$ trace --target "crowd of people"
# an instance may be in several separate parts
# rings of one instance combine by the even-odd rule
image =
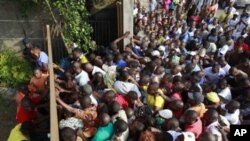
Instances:
[[[134,33],[127,32],[122,36],[113,41],[108,47],[99,46],[85,54],[75,43],[72,52],[68,57],[63,59],[59,65],[54,64],[55,74],[56,92],[60,137],[60,141],[168,141],[229,141],[230,125],[236,125],[249,124],[250,116],[250,83],[249,79],[250,73],[250,29],[250,12],[245,8],[241,13],[235,8],[232,0],[228,0],[224,5],[223,11],[219,16],[217,12],[219,5],[217,0],[151,0],[148,8],[142,7],[139,0],[134,3]],[[28,85],[21,87],[17,94],[17,114],[16,119],[19,124],[12,130],[8,141],[17,141],[14,137],[19,136],[23,140],[49,140],[49,93],[48,70],[48,56],[36,46],[24,40],[25,45],[24,56],[29,60],[34,60],[36,66],[33,77]],[[131,43],[122,48],[118,43],[125,38],[130,39]]]

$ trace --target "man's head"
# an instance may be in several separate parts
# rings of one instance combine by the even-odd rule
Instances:
[[[91,63],[86,63],[84,66],[84,70],[89,73],[91,73],[93,71],[94,67]]]
[[[28,98],[30,97],[25,96],[21,101],[21,105],[27,112],[31,112],[33,107],[32,108],[32,103],[30,99]]]
[[[83,50],[79,48],[75,48],[74,50],[73,48],[72,54],[74,59],[79,59],[83,53],[82,51]]]
[[[33,46],[31,49],[31,53],[33,57],[37,59],[38,58],[39,58],[41,50],[39,46],[37,45]]]
[[[110,124],[110,120],[111,120],[109,115],[106,113],[101,113],[98,118],[99,120],[99,124],[102,126],[106,126],[109,122]]]
[[[147,92],[152,95],[157,95],[158,94],[159,84],[157,83],[150,83],[148,88]]]
[[[233,113],[238,109],[240,108],[240,103],[239,102],[235,100],[231,100],[229,103],[227,103],[225,107],[228,111],[228,113]]]
[[[24,94],[24,95],[28,95],[29,94],[29,90],[27,86],[25,85],[21,85],[23,86],[19,87],[18,91],[19,89],[19,93],[20,92]]]
[[[123,120],[120,119],[116,121],[114,125],[115,135],[120,136],[121,136],[123,132],[125,132],[128,128],[128,127],[127,123]]]
[[[93,91],[91,85],[87,84],[84,85],[79,87],[79,89],[81,93],[81,95],[86,96],[84,95],[89,96],[91,95]]]
[[[128,100],[129,105],[131,105],[131,106],[135,104],[135,103],[138,99],[137,93],[135,91],[132,91],[128,92],[126,96],[125,95],[127,102]]]
[[[219,73],[220,67],[220,65],[218,64],[214,64],[212,67],[212,72],[215,73]]]
[[[234,76],[234,77],[238,75],[239,71],[236,67],[231,67],[229,71],[230,75]]]
[[[79,102],[81,106],[83,109],[87,108],[91,106],[91,98],[88,96],[82,96],[79,100]]]
[[[66,127],[61,130],[60,131],[60,137],[62,141],[76,141],[77,137],[75,130],[71,129],[73,128]]]
[[[170,102],[169,101],[168,108],[174,112],[180,111],[184,108],[184,104],[183,101],[179,100],[174,100]]]
[[[115,98],[115,92],[112,90],[110,90],[104,93],[102,99],[103,97],[103,101],[107,104],[109,104],[113,102]]]
[[[179,129],[179,123],[178,119],[177,119],[173,117],[174,118],[171,118],[165,121],[164,126],[163,124],[163,129],[167,131],[171,130],[175,131]]]
[[[115,101],[113,101],[109,107],[109,110],[112,115],[114,115],[118,113],[121,109],[121,107],[119,103]]]
[[[81,67],[81,66],[80,62],[74,62],[73,65],[73,70],[76,72],[78,72],[82,70]]]
[[[197,120],[198,116],[197,112],[193,110],[187,110],[184,115],[185,119],[185,124],[190,125],[194,124]]]
[[[220,79],[218,83],[218,87],[221,89],[224,89],[228,86],[227,81],[226,79]]]
[[[35,78],[40,79],[42,76],[42,71],[38,68],[37,67],[34,71],[34,77],[37,77]]]
[[[208,109],[204,115],[203,119],[206,126],[207,126],[212,123],[218,121],[219,116],[218,112],[214,109]]]
[[[130,118],[134,116],[134,110],[131,108],[129,107],[125,109],[126,114],[128,118]]]

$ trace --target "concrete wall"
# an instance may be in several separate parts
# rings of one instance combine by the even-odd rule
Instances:
[[[8,0],[0,0],[0,48],[6,47],[11,48],[17,51],[20,51],[23,47],[21,41],[24,37],[25,36],[24,32],[26,33],[27,37],[29,37],[31,41],[35,43],[42,44],[43,46],[43,30],[44,26],[43,21],[45,21],[44,18],[41,18],[43,14],[38,10],[40,9],[35,9],[29,13],[28,17],[24,19],[21,15],[18,5],[14,1]]]

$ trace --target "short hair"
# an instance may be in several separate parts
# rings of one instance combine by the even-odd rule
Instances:
[[[72,52],[80,53],[84,53],[83,52],[81,48],[74,48]]]
[[[128,125],[124,120],[120,119],[116,121],[114,125],[115,133],[121,133],[125,132],[128,128]]]
[[[76,139],[76,134],[75,130],[71,129],[73,128],[66,127],[64,128],[60,131],[60,137],[62,141],[75,141]]]
[[[120,104],[118,102],[114,101],[111,103],[111,107],[110,105],[109,109],[112,114],[114,114],[118,113],[121,108]]]
[[[90,96],[82,96],[79,100],[79,102],[82,107],[82,108],[86,108],[90,106],[91,104],[91,100]]]

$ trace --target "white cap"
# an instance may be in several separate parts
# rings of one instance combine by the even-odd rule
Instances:
[[[160,52],[157,50],[153,50],[155,51],[152,51],[151,55],[154,56],[160,56]]]
[[[172,118],[173,114],[171,110],[167,109],[162,109],[164,110],[160,110],[159,113],[160,116],[165,119],[169,119]]]
[[[165,47],[161,45],[162,46],[159,46],[158,50],[163,51],[165,51],[166,48]]]

